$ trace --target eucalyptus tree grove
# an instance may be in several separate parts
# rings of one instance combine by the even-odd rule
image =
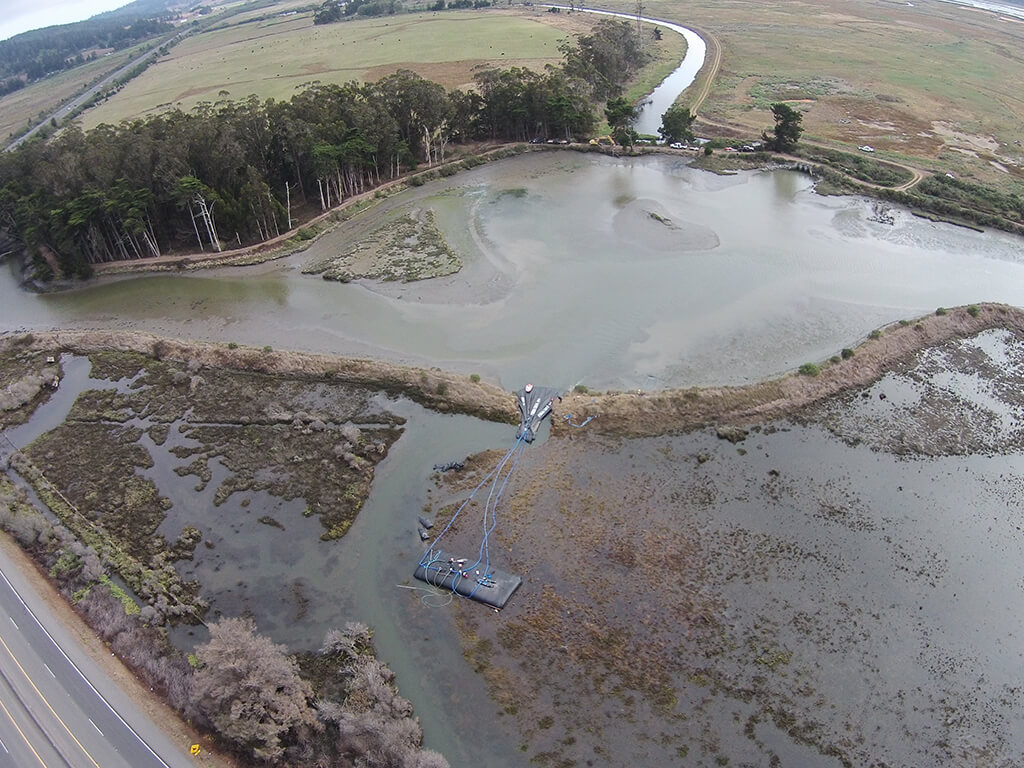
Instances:
[[[292,229],[293,206],[309,216],[419,166],[444,162],[450,143],[479,138],[521,141],[536,137],[570,137],[588,133],[596,122],[594,102],[617,90],[642,59],[628,24],[605,20],[581,41],[581,49],[566,47],[567,64],[540,73],[520,68],[479,71],[474,92],[450,91],[405,69],[370,84],[316,85],[285,101],[249,99],[235,102],[202,103],[190,112],[175,110],[114,126],[102,125],[86,133],[72,125],[49,141],[35,140],[0,158],[0,228],[21,241],[42,278],[56,265],[66,275],[88,275],[94,263],[161,255],[170,250],[215,250],[267,240]]]

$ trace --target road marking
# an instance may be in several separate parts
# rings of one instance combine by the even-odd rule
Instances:
[[[0,707],[8,717],[25,742],[29,749],[43,768],[48,768],[39,755],[4,704],[2,700],[0,700]],[[4,746],[5,752],[6,750],[6,746]]]
[[[56,676],[49,666],[44,662],[43,665],[49,673],[56,680]]]
[[[0,739],[0,749],[1,747],[4,751],[4,752],[9,754],[9,751],[6,746],[1,737]]]
[[[88,718],[89,721],[96,730],[102,737],[103,733],[91,718]]]
[[[55,711],[48,701],[39,690],[4,640],[0,636],[0,643],[19,669],[26,680],[46,706],[54,717],[86,756],[95,768],[100,768],[99,764],[95,761],[91,755]]]
[[[10,620],[14,627],[20,631],[20,629],[17,624],[13,618],[14,617],[9,617]]]
[[[172,768],[121,715],[99,691],[82,671],[71,659],[46,628],[28,605],[14,586],[9,580],[4,572],[0,569],[0,577],[7,585],[38,626],[69,665],[74,669],[89,688],[121,723],[145,748],[164,768]]]

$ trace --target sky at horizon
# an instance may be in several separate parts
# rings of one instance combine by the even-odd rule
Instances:
[[[0,0],[0,42],[19,33],[52,25],[65,24],[83,20],[100,13],[125,6],[129,0],[35,0],[31,3],[20,0]]]

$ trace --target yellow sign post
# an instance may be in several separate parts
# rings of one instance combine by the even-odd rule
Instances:
[[[201,749],[199,744],[192,744],[190,750],[191,755],[195,756],[201,753]]]

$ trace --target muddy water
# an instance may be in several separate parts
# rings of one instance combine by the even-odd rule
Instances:
[[[895,226],[872,223],[863,200],[815,198],[804,178],[788,172],[711,177],[669,159],[621,160],[552,152],[487,166],[389,201],[354,226],[370,227],[374,217],[405,205],[429,205],[467,263],[461,274],[429,283],[335,285],[300,273],[303,257],[257,268],[111,281],[68,294],[36,296],[20,292],[9,273],[0,282],[2,327],[123,326],[200,338],[383,356],[492,373],[511,386],[527,378],[558,384],[647,387],[745,381],[830,355],[883,322],[979,299],[1023,303],[1021,241],[997,234],[982,235],[897,215]],[[920,746],[946,740],[966,754],[1020,754],[1019,610],[1021,546],[1017,480],[1024,469],[1017,452],[993,451],[991,456],[908,460],[850,445],[812,426],[748,440],[746,455],[706,434],[647,442],[582,444],[577,472],[595,474],[613,495],[645,485],[635,466],[654,466],[671,528],[696,532],[709,555],[705,590],[727,608],[718,618],[743,653],[726,657],[717,672],[723,688],[704,688],[679,671],[679,706],[693,726],[623,719],[618,699],[596,701],[593,711],[614,713],[590,732],[617,736],[600,763],[671,764],[683,742],[696,754],[756,762],[774,753],[786,764],[835,764],[814,746],[795,742],[765,712],[774,702],[823,727],[830,743],[862,739],[873,756],[894,753],[905,764],[936,764],[941,755]],[[312,647],[338,621],[361,619],[376,627],[378,647],[424,722],[429,745],[448,754],[454,765],[526,765],[538,744],[520,753],[518,726],[508,725],[461,654],[450,613],[404,587],[420,547],[413,530],[433,464],[508,444],[509,428],[432,414],[402,403],[392,405],[409,418],[406,433],[379,467],[368,503],[345,540],[326,545],[301,505],[255,493],[234,497],[211,514],[209,500],[170,470],[179,463],[150,442],[156,484],[174,503],[163,532],[174,537],[191,516],[204,515],[206,539],[186,573],[202,579],[214,608],[228,615],[251,611],[264,631],[296,647]],[[540,530],[524,588],[502,620],[537,602],[557,563],[558,531]],[[752,576],[743,566],[750,553],[732,543],[764,542],[767,535],[814,556],[779,560],[772,549]],[[671,506],[698,472],[715,493],[703,508]],[[574,732],[580,761],[594,757],[592,736],[556,710],[558,736]],[[555,443],[530,448],[519,477],[543,477]],[[751,662],[749,652],[792,652],[777,678]],[[349,234],[342,230],[317,242],[315,251],[340,250]],[[916,393],[886,382],[892,403],[917,403]],[[795,702],[789,690],[791,675],[815,694]],[[524,519],[560,521],[561,505]],[[753,703],[728,692],[762,684]],[[286,531],[254,522],[263,514],[276,518]],[[698,468],[691,457],[703,450],[713,459]]]
[[[419,584],[410,578],[423,547],[415,531],[433,466],[499,445],[514,436],[509,427],[428,412],[411,402],[382,400],[380,404],[408,419],[404,434],[377,468],[371,494],[350,531],[341,541],[325,542],[318,539],[323,530],[317,518],[303,518],[304,501],[286,502],[264,493],[235,494],[215,508],[211,496],[227,472],[217,467],[204,493],[193,492],[195,477],[179,478],[171,469],[183,463],[168,452],[179,436],[160,448],[143,437],[156,462],[146,473],[174,503],[161,530],[169,537],[178,535],[184,525],[201,520],[205,540],[214,546],[199,545],[194,561],[183,568],[184,575],[201,580],[215,614],[253,616],[261,631],[295,649],[318,648],[327,629],[360,620],[373,627],[376,650],[395,672],[401,693],[412,701],[424,728],[427,746],[445,753],[453,765],[509,765],[500,756],[514,753],[509,734],[499,730],[492,716],[479,717],[494,710],[483,682],[468,674],[445,600],[420,600],[428,593],[402,588]],[[184,628],[175,632],[176,641],[187,646],[205,638]],[[265,514],[284,525],[285,531],[255,522]]]
[[[861,405],[833,428],[780,422],[757,429],[738,446],[716,438],[713,429],[683,436],[617,441],[581,433],[527,452],[502,519],[501,547],[526,583],[496,623],[480,612],[477,633],[494,644],[489,660],[511,673],[500,689],[519,698],[517,723],[530,743],[529,756],[556,764],[580,764],[598,754],[602,765],[915,765],[1018,764],[1024,749],[1021,592],[1024,587],[1024,520],[1021,515],[1024,456],[1020,432],[997,429],[980,434],[972,456],[894,456],[886,447],[899,445],[898,433],[942,429],[933,410],[915,405],[935,395],[916,377],[924,372],[944,393],[949,421],[969,412],[980,423],[1020,417],[1021,397],[1004,386],[1024,375],[1024,342],[998,331],[924,354],[916,367],[853,395]],[[674,695],[665,711],[648,706],[655,691],[632,687],[628,671],[662,670]],[[858,444],[860,434],[879,434],[887,426],[889,441]],[[973,371],[995,364],[1002,372],[979,379]]]
[[[511,443],[511,427],[430,413],[406,401],[378,402],[407,419],[405,433],[377,469],[372,494],[349,534],[341,542],[321,543],[319,522],[303,517],[303,504],[247,490],[214,507],[211,494],[228,473],[216,463],[206,491],[195,491],[195,476],[178,477],[171,446],[188,442],[173,425],[165,445],[141,437],[156,466],[144,471],[174,503],[160,532],[173,538],[185,524],[201,524],[205,539],[183,573],[201,579],[215,612],[253,615],[262,630],[295,648],[316,647],[327,628],[354,619],[374,626],[376,643],[423,722],[428,746],[443,751],[454,765],[528,766],[541,752],[611,766],[688,764],[763,764],[839,766],[833,747],[860,765],[883,756],[892,765],[954,764],[949,755],[1013,757],[1024,752],[1019,600],[1024,579],[1020,479],[1024,469],[1018,430],[1024,347],[1009,334],[997,330],[926,355],[913,368],[886,377],[844,407],[822,407],[829,428],[781,423],[734,446],[708,433],[621,442],[574,431],[574,439],[539,442],[526,451],[504,501],[492,549],[524,576],[524,585],[500,617],[473,604],[453,605],[406,588],[420,545],[414,531],[435,464]],[[674,640],[644,662],[670,669],[677,700],[670,717],[652,713],[637,691],[592,689],[564,669],[565,649],[580,624],[557,627],[566,637],[527,656],[495,642],[487,661],[508,667],[533,698],[512,718],[490,699],[484,682],[464,660],[452,617],[461,610],[483,637],[508,628],[550,599],[553,589],[575,616],[596,610],[601,625],[633,632],[630,645],[648,652],[648,635]],[[856,445],[856,437],[927,428],[935,414],[920,404],[936,396],[921,383],[922,375],[945,393],[944,413],[968,412],[996,428],[980,434],[971,457],[895,458],[882,438]],[[712,624],[715,640],[687,634],[663,618],[674,615],[664,573],[654,590],[645,581],[643,560],[659,556],[647,536],[688,555],[678,582]],[[66,414],[76,389],[113,384],[90,379],[87,360],[65,356],[62,394],[40,409],[22,437],[31,438]],[[632,566],[606,557],[590,536],[642,553]],[[475,547],[479,535],[473,523],[457,531],[462,546]],[[203,638],[182,629],[176,639],[186,646]],[[287,530],[256,523],[263,514],[277,519]]]
[[[568,387],[578,382],[613,389],[750,382],[831,355],[883,323],[946,306],[985,300],[1024,304],[1024,248],[1020,239],[996,233],[982,234],[919,220],[897,211],[895,226],[870,222],[871,204],[859,199],[817,197],[804,177],[791,172],[747,173],[725,178],[690,169],[675,158],[616,159],[565,152],[545,152],[494,163],[391,199],[353,223],[318,241],[307,255],[260,267],[108,281],[71,293],[37,296],[21,292],[6,269],[0,280],[0,315],[6,328],[123,326],[196,338],[384,357],[494,375],[511,388],[527,378]],[[406,205],[433,207],[441,227],[467,263],[464,271],[449,278],[408,284],[336,284],[300,274],[305,259],[343,250],[355,232],[371,228],[375,218]]]

